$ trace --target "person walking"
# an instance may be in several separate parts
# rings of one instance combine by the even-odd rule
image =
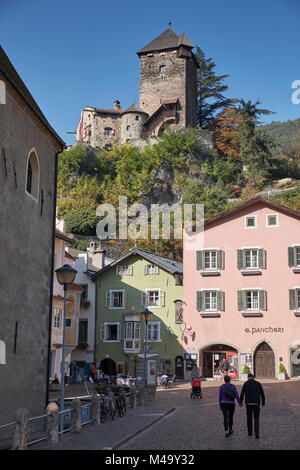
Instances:
[[[263,408],[265,405],[265,396],[263,388],[260,382],[254,380],[254,375],[250,373],[248,376],[248,380],[244,384],[240,396],[241,407],[245,396],[246,410],[247,422],[248,436],[252,436],[253,432],[253,418],[254,420],[254,430],[256,438],[259,439],[259,427],[260,405],[261,402]]]
[[[191,384],[193,380],[194,379],[198,379],[200,378],[200,374],[196,364],[193,364],[192,370],[191,373]]]
[[[229,438],[229,435],[233,433],[233,419],[235,408],[235,398],[240,405],[240,398],[235,385],[231,384],[231,379],[228,375],[224,375],[224,384],[220,386],[219,391],[219,402],[220,408],[223,413],[224,421],[225,436]]]

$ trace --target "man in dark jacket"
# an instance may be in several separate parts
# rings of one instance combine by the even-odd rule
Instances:
[[[252,436],[253,432],[253,417],[254,419],[254,427],[255,435],[258,440],[259,436],[259,421],[260,407],[260,403],[265,407],[265,397],[263,389],[261,383],[255,380],[253,374],[248,374],[248,381],[244,383],[240,396],[241,407],[245,396],[246,409],[247,413],[247,420],[248,436]]]

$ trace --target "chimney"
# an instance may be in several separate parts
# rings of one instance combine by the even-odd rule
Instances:
[[[116,100],[114,102],[114,109],[121,109],[120,101]]]
[[[98,268],[101,269],[105,266],[105,252],[106,252],[102,245],[100,244],[98,248],[96,248],[92,253],[91,251],[92,260],[92,264]]]

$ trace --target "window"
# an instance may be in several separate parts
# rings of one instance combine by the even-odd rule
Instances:
[[[80,301],[82,305],[83,303],[88,301],[88,285],[86,284],[82,285],[81,283],[81,287],[85,290],[81,293]]]
[[[130,131],[131,127],[130,125],[127,125],[126,130],[129,131]]]
[[[252,250],[245,250],[245,267],[248,268],[258,268],[258,250],[256,249]]]
[[[256,228],[256,216],[246,216],[245,219],[245,228]]]
[[[246,294],[246,309],[258,310],[259,308],[259,302],[258,291],[247,291]]]
[[[133,273],[133,266],[131,265],[127,266],[117,266],[116,270],[116,274],[118,275],[125,276],[132,275]]]
[[[118,342],[120,339],[120,324],[118,323],[105,323],[104,326],[104,341]]]
[[[72,320],[70,318],[66,318],[66,326],[67,328],[71,328]]]
[[[214,271],[216,275],[220,275],[219,270],[224,268],[224,251],[217,249],[212,249],[208,250],[196,251],[196,264],[197,270],[202,270],[201,275],[212,275]]]
[[[153,342],[158,341],[160,341],[160,322],[148,322],[147,327],[147,341]]]
[[[61,328],[62,324],[62,309],[55,308],[54,311],[54,328]]]
[[[110,143],[106,144],[105,143],[104,149],[106,150],[110,150],[112,148],[112,144],[108,144]]]
[[[106,113],[102,113],[100,116],[102,117],[100,118],[106,119],[107,118],[107,114]]]
[[[204,254],[204,268],[207,269],[216,269],[217,267],[217,252],[215,251],[205,251]]]
[[[157,274],[159,273],[159,269],[158,266],[149,264],[145,265],[144,266],[144,274],[147,275],[152,275]]]
[[[267,227],[275,227],[279,226],[278,219],[278,214],[268,214],[267,217]]]
[[[215,291],[211,291],[209,292],[204,292],[204,309],[207,310],[217,310],[217,292]]]
[[[140,119],[139,115],[136,115],[135,118],[136,121],[139,121],[139,117]]]
[[[124,290],[114,290],[110,291],[106,291],[106,307],[113,309],[124,308],[125,308],[126,300],[126,294]]]
[[[165,73],[166,69],[166,66],[164,65],[160,65],[159,70],[160,73]]]
[[[88,342],[88,320],[80,320],[79,323],[79,333],[78,342],[79,344]]]
[[[203,314],[202,316],[220,316],[218,312],[223,309],[224,303],[224,294],[222,291],[215,289],[211,289],[207,290],[197,291],[197,310]]]
[[[111,118],[112,116],[112,119],[117,119],[118,118],[117,114],[112,114]]]
[[[114,130],[111,128],[105,128],[104,131],[104,135],[114,135]]]
[[[124,349],[127,350],[139,350],[140,348],[140,322],[127,321],[124,325],[125,329]]]
[[[238,292],[238,310],[243,311],[243,316],[251,316],[251,314],[257,315],[261,316],[261,310],[266,310],[266,291],[256,288],[258,289],[246,289]]]
[[[165,292],[164,292],[159,289],[146,289],[146,292],[141,292],[141,305],[145,307],[149,307],[150,306],[154,308],[157,307],[163,307],[165,304]]]
[[[39,173],[40,173],[38,157],[34,149],[29,153],[29,155],[27,163],[26,186],[26,193],[32,196],[32,198],[36,201],[38,201],[39,193]]]
[[[245,248],[237,250],[237,268],[242,271],[242,275],[251,274],[260,274],[260,269],[265,269],[265,264],[266,254],[264,249],[260,248],[252,248],[248,247],[250,248]]]
[[[296,246],[288,247],[288,263],[289,267],[294,267],[298,271],[300,268],[300,245],[298,246]]]

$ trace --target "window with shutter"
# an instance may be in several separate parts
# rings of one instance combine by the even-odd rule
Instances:
[[[250,289],[248,290],[238,291],[238,310],[242,311],[244,316],[262,316],[261,310],[266,310],[266,291],[259,289]]]
[[[260,248],[247,248],[243,249],[237,249],[237,267],[241,271],[243,275],[252,274],[261,274],[260,269],[265,269],[265,250]]]
[[[217,290],[206,290],[197,292],[197,310],[201,312],[201,317],[220,317],[219,311],[223,309],[223,300],[224,292]]]
[[[197,266],[197,270],[201,270],[201,276],[210,275],[220,275],[219,270],[223,268],[223,261],[224,251],[215,249],[217,250],[204,250],[196,252],[197,256],[196,258]]]

